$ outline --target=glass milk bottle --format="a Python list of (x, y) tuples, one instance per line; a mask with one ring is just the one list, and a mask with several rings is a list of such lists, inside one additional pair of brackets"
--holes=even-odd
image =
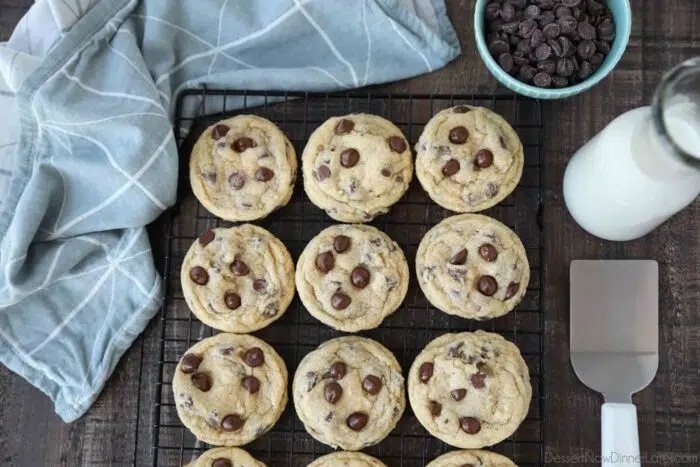
[(651, 106), (635, 109), (620, 115), (578, 151), (571, 159), (565, 173), (563, 187), (565, 202), (570, 213), (578, 224), (593, 235), (608, 240), (623, 241), (638, 238), (650, 232), (693, 201), (700, 193), (700, 56), (682, 63), (666, 74), (657, 89)]

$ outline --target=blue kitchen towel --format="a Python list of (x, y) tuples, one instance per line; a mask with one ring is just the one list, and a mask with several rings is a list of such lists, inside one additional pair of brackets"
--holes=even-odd
[(38, 0), (18, 26), (8, 44), (0, 44), (0, 198), (0, 361), (52, 397), (58, 414), (66, 421), (76, 420), (90, 407), (123, 353), (155, 314), (162, 298), (162, 289), (144, 227), (175, 202), (178, 157), (170, 120), (178, 91), (205, 86), (239, 89), (336, 90), (401, 79), (439, 69), (459, 53), (458, 40), (447, 17), (443, 0)]

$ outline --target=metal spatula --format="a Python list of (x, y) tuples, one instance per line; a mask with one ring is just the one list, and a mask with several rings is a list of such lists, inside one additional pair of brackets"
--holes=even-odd
[(612, 261), (604, 260), (577, 260), (572, 262), (570, 270), (570, 350), (573, 367), (580, 380), (589, 387), (603, 394), (605, 402), (601, 410), (602, 467), (640, 466), (640, 455), (636, 408), (631, 399), (631, 395), (647, 386), (654, 379), (658, 366), (658, 263), (648, 260)]

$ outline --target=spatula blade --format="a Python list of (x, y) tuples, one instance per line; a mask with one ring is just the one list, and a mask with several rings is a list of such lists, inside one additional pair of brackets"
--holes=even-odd
[(643, 389), (654, 379), (658, 366), (658, 262), (650, 260), (576, 260), (571, 263), (570, 274), (570, 349), (573, 368), (583, 383), (604, 395), (606, 402), (630, 402), (631, 394)]

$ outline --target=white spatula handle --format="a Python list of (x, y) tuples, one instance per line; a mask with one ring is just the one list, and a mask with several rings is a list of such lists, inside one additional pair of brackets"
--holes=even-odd
[(635, 404), (617, 403), (603, 403), (602, 408), (601, 420), (602, 448), (602, 467), (640, 467), (639, 457), (640, 453), (636, 408)]

